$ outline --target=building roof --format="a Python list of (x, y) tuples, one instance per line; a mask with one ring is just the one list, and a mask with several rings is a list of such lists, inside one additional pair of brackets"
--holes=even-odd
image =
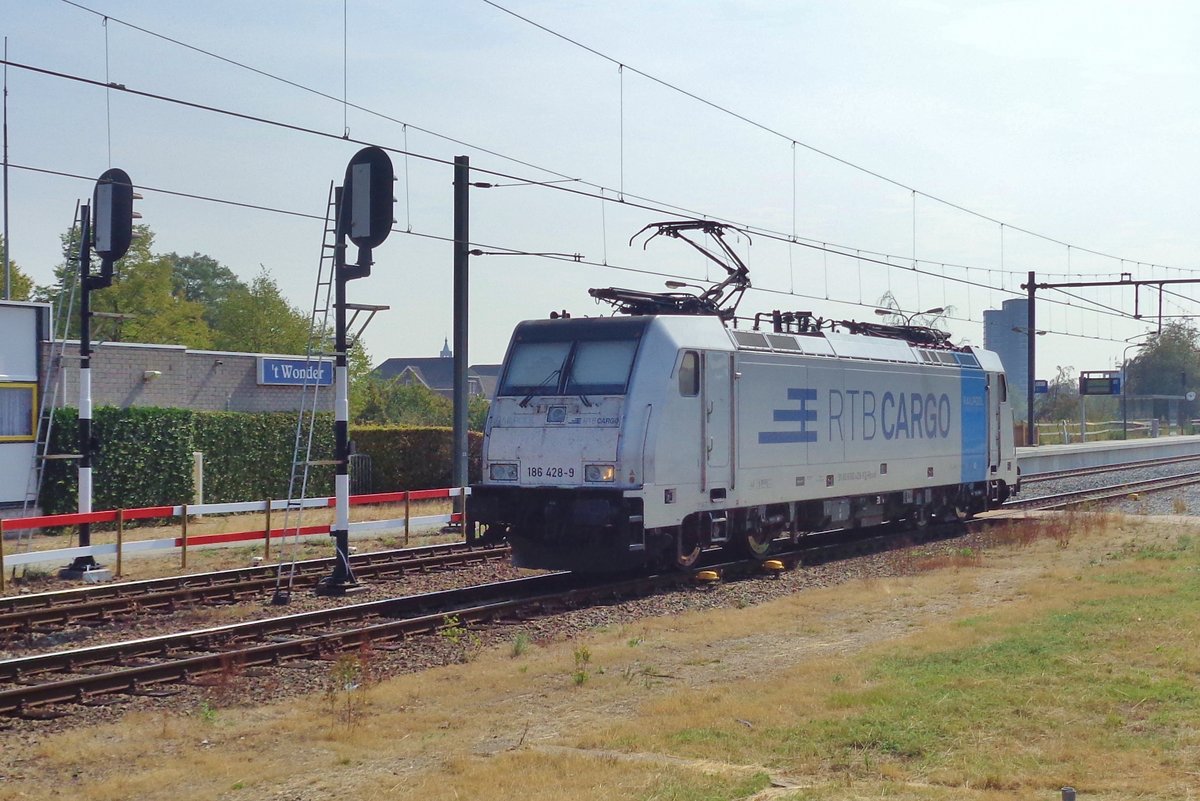
[[(373, 370), (373, 374), (384, 379), (399, 379), (407, 372), (422, 384), (435, 391), (447, 394), (453, 390), (454, 378), (454, 359), (445, 357), (394, 357), (386, 360)], [(498, 375), (501, 365), (483, 365), (471, 365), (468, 369), (468, 380), (470, 384), (478, 385), (483, 395), (490, 398), (494, 393)]]

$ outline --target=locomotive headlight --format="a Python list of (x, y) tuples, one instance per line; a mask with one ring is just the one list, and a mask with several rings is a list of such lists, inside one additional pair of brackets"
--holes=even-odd
[(615, 466), (610, 464), (589, 464), (585, 466), (584, 476), (586, 481), (591, 482), (613, 482), (615, 479)]
[(514, 463), (491, 463), (489, 466), (489, 475), (491, 480), (500, 481), (516, 481), (518, 477), (518, 466)]

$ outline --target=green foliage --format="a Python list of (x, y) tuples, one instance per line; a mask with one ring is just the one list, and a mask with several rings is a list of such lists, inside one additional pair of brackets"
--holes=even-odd
[[(233, 412), (196, 412), (193, 425), (193, 448), (205, 454), (204, 498), (206, 502), (213, 503), (287, 497), (297, 426), (297, 415), (291, 412), (250, 413)], [(332, 459), (332, 414), (324, 413), (317, 416), (316, 427), (312, 434), (312, 460)], [(321, 465), (310, 468), (306, 495), (310, 497), (332, 494), (334, 467)], [(309, 431), (306, 426), (301, 433), (306, 442)]]
[[(353, 428), (351, 434), (358, 452), (370, 454), (372, 463), (372, 487), (378, 492), (447, 487), (452, 482), (452, 429), (438, 427), (365, 426)], [(476, 432), (469, 432), (469, 458), (468, 471), (471, 482), (480, 479), (482, 435)]]
[[(110, 509), (188, 503), (193, 500), (192, 453), (198, 450), (205, 454), (205, 501), (210, 503), (287, 497), (296, 430), (296, 414), (288, 412), (261, 413), (201, 412), (171, 408), (135, 407), (128, 408), (100, 407), (94, 410), (93, 433), (101, 446), (94, 459), (94, 509)], [(77, 508), (77, 461), (51, 460), (47, 466), (41, 504), (48, 514), (71, 512)], [(77, 453), (77, 410), (68, 407), (55, 412), (50, 453)], [(332, 415), (318, 415), (313, 441), (313, 460), (332, 458)], [(332, 493), (332, 466), (311, 467), (306, 495), (312, 497)]]
[(482, 641), (478, 634), (468, 628), (457, 615), (446, 615), (438, 634), (460, 651), (458, 656), (461, 662), (468, 662), (476, 656), (482, 648)]
[(299, 354), (307, 352), (310, 324), (309, 316), (287, 302), (277, 284), (264, 268), (247, 287), (240, 285), (232, 288), (220, 306), (215, 310), (214, 345), (217, 350), (264, 353)]
[(246, 287), (230, 269), (208, 256), (195, 252), (190, 256), (181, 256), (173, 252), (164, 256), (172, 265), (172, 290), (174, 295), (188, 301), (201, 304), (204, 308), (205, 321), (211, 326), (215, 326), (216, 312), (234, 291)]
[[(352, 401), (352, 419), (356, 424), (418, 426), (436, 426), (453, 427), (453, 405), (452, 400), (419, 383), (405, 384), (395, 379), (382, 379), (372, 376), (365, 376), (351, 393), (355, 395)], [(472, 431), (483, 431), (490, 403), (483, 397), (471, 397), (468, 402), (468, 428)]]
[(117, 341), (164, 344), (176, 344), (198, 349), (213, 347), (212, 333), (204, 319), (204, 307), (198, 303), (178, 297), (172, 293), (172, 264), (166, 257), (155, 257), (126, 264), (120, 279), (104, 290), (92, 293), (92, 304), (95, 311), (130, 315), (114, 323), (106, 321), (97, 327), (97, 337)]
[(1149, 338), (1127, 365), (1128, 390), (1132, 394), (1182, 395), (1200, 382), (1200, 333), (1189, 320), (1173, 320), (1163, 325), (1161, 332), (1155, 337)]
[[(93, 435), (102, 444), (94, 459), (93, 509), (129, 508), (189, 502), (192, 495), (192, 411), (181, 409), (98, 407), (93, 414)], [(49, 515), (77, 510), (77, 460), (51, 460), (47, 465), (41, 505)], [(55, 411), (50, 453), (77, 453), (77, 410), (67, 408)]]
[[(32, 279), (21, 270), (14, 259), (8, 263), (11, 274), (11, 287), (3, 286), (5, 293), (2, 297), (13, 300), (29, 300), (33, 294), (34, 285)], [(3, 273), (4, 267), (4, 257), (7, 247), (6, 243), (2, 235), (0, 235), (0, 286), (10, 278)]]

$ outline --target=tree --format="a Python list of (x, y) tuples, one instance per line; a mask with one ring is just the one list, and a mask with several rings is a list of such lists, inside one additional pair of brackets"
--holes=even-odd
[(1079, 416), (1079, 390), (1074, 368), (1070, 366), (1056, 366), (1056, 376), (1049, 384), (1047, 394), (1041, 397), (1035, 396), (1036, 420), (1052, 422), (1063, 420), (1077, 420)]
[[(147, 225), (135, 225), (133, 242), (127, 253), (114, 264), (114, 280), (111, 286), (90, 293), (92, 311), (125, 316), (115, 320), (98, 318), (93, 321), (92, 334), (94, 340), (101, 340), (183, 345), (194, 348), (212, 347), (212, 334), (204, 318), (204, 307), (174, 294), (171, 261), (153, 253), (154, 235)], [(61, 235), (63, 261), (54, 269), (55, 283), (35, 290), (36, 299), (54, 303), (59, 315), (69, 314), (67, 338), (79, 337), (78, 259), (79, 231), (73, 228)], [(99, 273), (100, 259), (92, 253), (91, 273)], [(66, 302), (73, 291), (76, 297), (68, 310)]]
[(209, 325), (215, 327), (218, 311), (235, 291), (249, 289), (230, 269), (208, 256), (195, 252), (190, 256), (181, 256), (171, 251), (164, 257), (172, 264), (173, 294), (185, 300), (201, 304), (204, 308), (204, 318)]
[(1200, 334), (1190, 320), (1174, 320), (1165, 324), (1158, 335), (1148, 339), (1135, 358), (1126, 363), (1126, 380), (1129, 393), (1141, 395), (1183, 395), (1200, 381)]
[(453, 405), (450, 400), (419, 383), (405, 384), (395, 379), (382, 379), (373, 377), (366, 380), (361, 390), (361, 407), (353, 422), (360, 424), (393, 424), (415, 426), (452, 426)]
[(307, 352), (310, 326), (310, 316), (289, 304), (265, 267), (247, 287), (243, 286), (232, 289), (223, 304), (215, 310), (214, 347), (220, 350), (288, 354), (302, 354)]
[(207, 349), (213, 347), (213, 333), (204, 319), (205, 309), (201, 304), (183, 299), (173, 294), (172, 263), (164, 256), (124, 265), (121, 276), (111, 286), (92, 295), (92, 307), (96, 311), (127, 315), (113, 324), (101, 319), (94, 322), (94, 330), (112, 341), (183, 345), (194, 349)]
[[(8, 263), (11, 274), (11, 287), (4, 287), (6, 291), (5, 297), (12, 300), (31, 300), (34, 288), (33, 281), (20, 268), (14, 259)], [(0, 234), (0, 273), (4, 268), (4, 258), (7, 251), (7, 244)], [(0, 274), (0, 283), (8, 280), (6, 276)]]

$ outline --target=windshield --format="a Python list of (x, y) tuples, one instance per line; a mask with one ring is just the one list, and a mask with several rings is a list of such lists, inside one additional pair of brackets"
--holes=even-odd
[(637, 340), (597, 340), (591, 341), (525, 342), (516, 344), (511, 353), (498, 394), (502, 396), (620, 394), (625, 393), (637, 346)]

